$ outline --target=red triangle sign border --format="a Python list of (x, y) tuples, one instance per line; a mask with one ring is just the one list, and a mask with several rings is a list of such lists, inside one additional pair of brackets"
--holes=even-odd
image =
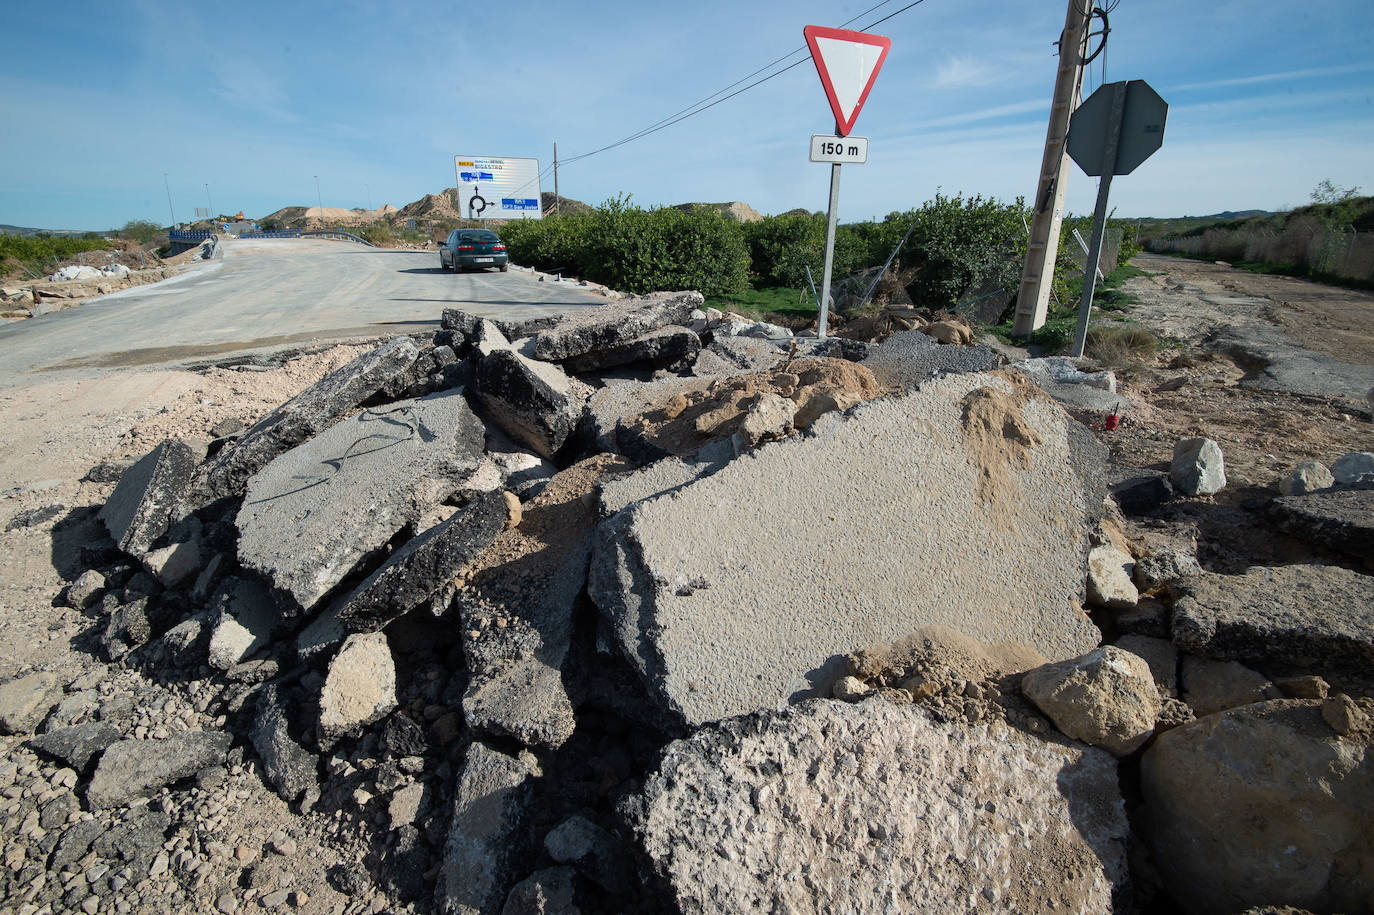
[[(804, 26), (804, 35), (825, 92), (835, 118), (837, 135), (849, 136), (881, 69), (891, 46), (891, 38), (862, 32), (811, 25)], [(846, 119), (840, 105), (829, 73), (817, 43), (817, 38), (823, 38), (865, 44), (881, 48), (879, 57), (866, 83), (850, 116)]]

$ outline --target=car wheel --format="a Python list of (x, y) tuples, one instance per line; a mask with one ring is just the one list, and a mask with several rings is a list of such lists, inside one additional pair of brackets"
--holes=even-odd
[(499, 266), (499, 272), (507, 272), (509, 265), (503, 264)]

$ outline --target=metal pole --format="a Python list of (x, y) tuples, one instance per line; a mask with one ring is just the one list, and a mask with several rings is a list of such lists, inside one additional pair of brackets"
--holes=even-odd
[(1078, 359), (1083, 355), (1095, 285), (1094, 278), (1098, 268), (1108, 212), (1108, 196), (1115, 167), (1128, 86), (1128, 81), (1113, 83), (1113, 97), (1108, 123), (1103, 159), (1103, 173), (1100, 180), (1091, 239), (1084, 275), (1082, 294), (1071, 356)]
[(323, 222), (323, 213), (322, 196), (321, 196), (319, 183), (317, 174), (314, 178), (317, 188), (317, 201), (321, 211), (320, 217)]
[(809, 265), (804, 265), (805, 272), (813, 294), (813, 298), (819, 310), (820, 306), (820, 302), (819, 295), (816, 289), (815, 282), (810, 270)]
[(206, 182), (205, 187), (207, 194), (207, 202), (209, 206), (211, 219), (213, 220), (216, 214), (215, 213), (208, 185)]
[(818, 338), (825, 339), (827, 330), (837, 216), (841, 163), (833, 163), (832, 168), (825, 245), (825, 254), (822, 283), (822, 294), (818, 326)]
[(557, 144), (553, 143), (554, 155), (554, 169), (555, 191), (555, 215), (561, 215), (558, 173), (558, 167)]
[(169, 206), (169, 213), (171, 217), (171, 225), (175, 226), (176, 223), (173, 209), (168, 180), (168, 173), (164, 171), (163, 173), (164, 179), (164, 184), (167, 194)]

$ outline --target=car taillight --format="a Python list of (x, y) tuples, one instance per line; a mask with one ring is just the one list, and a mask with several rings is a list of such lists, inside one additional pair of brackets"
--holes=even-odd
[(459, 245), (457, 248), (458, 251), (470, 251), (475, 250), (475, 245), (467, 244), (465, 245)]
[(498, 243), (492, 246), (492, 250), (497, 251), (505, 251), (507, 246)]

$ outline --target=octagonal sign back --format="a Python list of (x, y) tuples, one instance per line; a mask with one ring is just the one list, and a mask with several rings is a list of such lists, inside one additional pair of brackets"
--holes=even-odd
[[(1128, 81), (1116, 160), (1111, 174), (1128, 175), (1162, 145), (1168, 108), (1167, 103), (1143, 80)], [(1101, 176), (1104, 172), (1104, 158), (1112, 104), (1116, 83), (1101, 85), (1072, 115), (1066, 146), (1068, 154), (1089, 176)]]

